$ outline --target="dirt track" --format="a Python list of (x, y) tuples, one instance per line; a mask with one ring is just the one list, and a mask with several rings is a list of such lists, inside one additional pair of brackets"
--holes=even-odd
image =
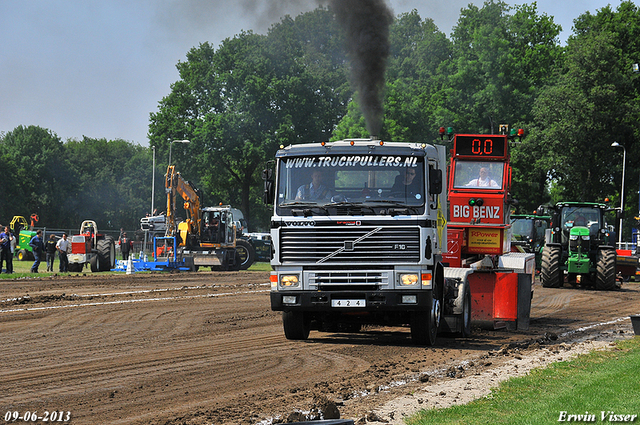
[(626, 338), (632, 334), (628, 315), (639, 313), (640, 285), (631, 282), (617, 292), (600, 292), (569, 288), (549, 289), (536, 286), (529, 332), (483, 331), (475, 329), (470, 339), (439, 338), (433, 349), (412, 346), (408, 328), (374, 328), (358, 334), (337, 334), (312, 332), (308, 342), (290, 342), (283, 337), (280, 314), (270, 311), (268, 272), (215, 273), (202, 272), (176, 274), (95, 275), (0, 281), (0, 362), (0, 417), (8, 411), (70, 411), (73, 424), (247, 424), (284, 422), (322, 410), (326, 416), (337, 407), (342, 418), (374, 420), (372, 410), (418, 386), (450, 376), (475, 374), (499, 367), (517, 352), (521, 353), (570, 341), (578, 336), (591, 338), (598, 334), (624, 331)]

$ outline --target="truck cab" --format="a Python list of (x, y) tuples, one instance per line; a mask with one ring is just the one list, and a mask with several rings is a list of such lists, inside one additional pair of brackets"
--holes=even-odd
[(283, 328), (288, 339), (307, 339), (310, 330), (359, 329), (362, 324), (411, 324), (412, 338), (419, 344), (433, 344), (443, 313), (444, 281), (441, 257), (446, 246), (444, 180), (446, 165), (445, 147), (416, 143), (388, 142), (370, 139), (355, 139), (332, 142), (295, 145), (281, 148), (276, 155), (275, 170), (264, 170), (266, 201), (274, 205), (271, 226), (272, 250), (271, 309), (283, 312)]

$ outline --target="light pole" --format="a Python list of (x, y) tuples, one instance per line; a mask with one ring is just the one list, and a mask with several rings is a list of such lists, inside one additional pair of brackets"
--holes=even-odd
[(171, 164), (171, 156), (172, 144), (175, 143), (183, 143), (187, 144), (190, 143), (190, 140), (174, 140), (170, 142), (169, 160), (169, 167)]
[(613, 147), (619, 147), (623, 148), (623, 169), (622, 180), (621, 203), (621, 209), (619, 225), (619, 235), (618, 248), (622, 250), (622, 227), (623, 219), (622, 217), (624, 209), (624, 189), (625, 181), (626, 159), (626, 148), (622, 145), (615, 141), (610, 145)]
[(154, 204), (155, 184), (155, 158), (156, 148), (155, 146), (156, 145), (152, 146), (153, 154), (153, 160), (152, 165), (153, 163), (152, 172), (152, 187), (151, 206), (151, 215), (153, 215), (154, 208)]

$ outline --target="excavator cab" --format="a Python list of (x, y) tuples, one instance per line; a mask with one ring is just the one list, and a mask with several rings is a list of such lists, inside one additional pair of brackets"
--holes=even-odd
[(203, 211), (202, 226), (201, 233), (203, 242), (207, 242), (215, 244), (219, 244), (224, 240), (223, 233), (223, 227), (221, 219), (221, 214), (217, 211), (207, 211)]

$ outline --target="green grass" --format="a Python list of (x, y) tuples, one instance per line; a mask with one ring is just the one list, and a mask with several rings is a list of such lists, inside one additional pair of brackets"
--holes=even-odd
[[(567, 412), (567, 415), (583, 415), (587, 412), (596, 416), (595, 423), (609, 423), (608, 419), (602, 420), (601, 412), (613, 411), (617, 414), (640, 415), (640, 336), (617, 343), (613, 349), (582, 355), (571, 361), (559, 362), (543, 369), (535, 369), (528, 376), (510, 379), (504, 382), (488, 396), (465, 405), (442, 409), (423, 411), (405, 421), (410, 425), (445, 424), (546, 424), (559, 422), (561, 412)], [(594, 421), (578, 421), (582, 423), (594, 423)], [(637, 416), (633, 423), (640, 423)]]
[[(39, 266), (39, 272), (37, 275), (30, 272), (30, 269), (33, 263), (33, 260), (29, 261), (18, 261), (15, 257), (13, 262), (14, 274), (8, 274), (4, 273), (0, 274), (0, 279), (13, 279), (25, 277), (44, 277), (56, 274), (61, 275), (75, 275), (79, 273), (60, 273), (57, 271), (59, 268), (59, 263), (57, 257), (54, 263), (54, 268), (55, 272), (46, 272), (46, 264), (43, 260)], [(248, 271), (256, 271), (263, 272), (272, 270), (269, 262), (255, 262), (249, 267)], [(90, 268), (86, 267), (82, 273), (91, 274)], [(116, 274), (120, 274), (123, 272), (101, 272), (100, 274), (109, 273)], [(6, 269), (6, 264), (3, 262), (3, 268)], [(204, 269), (207, 271), (210, 269)]]
[(248, 269), (248, 271), (270, 271), (273, 269), (272, 268), (269, 262), (254, 262)]

